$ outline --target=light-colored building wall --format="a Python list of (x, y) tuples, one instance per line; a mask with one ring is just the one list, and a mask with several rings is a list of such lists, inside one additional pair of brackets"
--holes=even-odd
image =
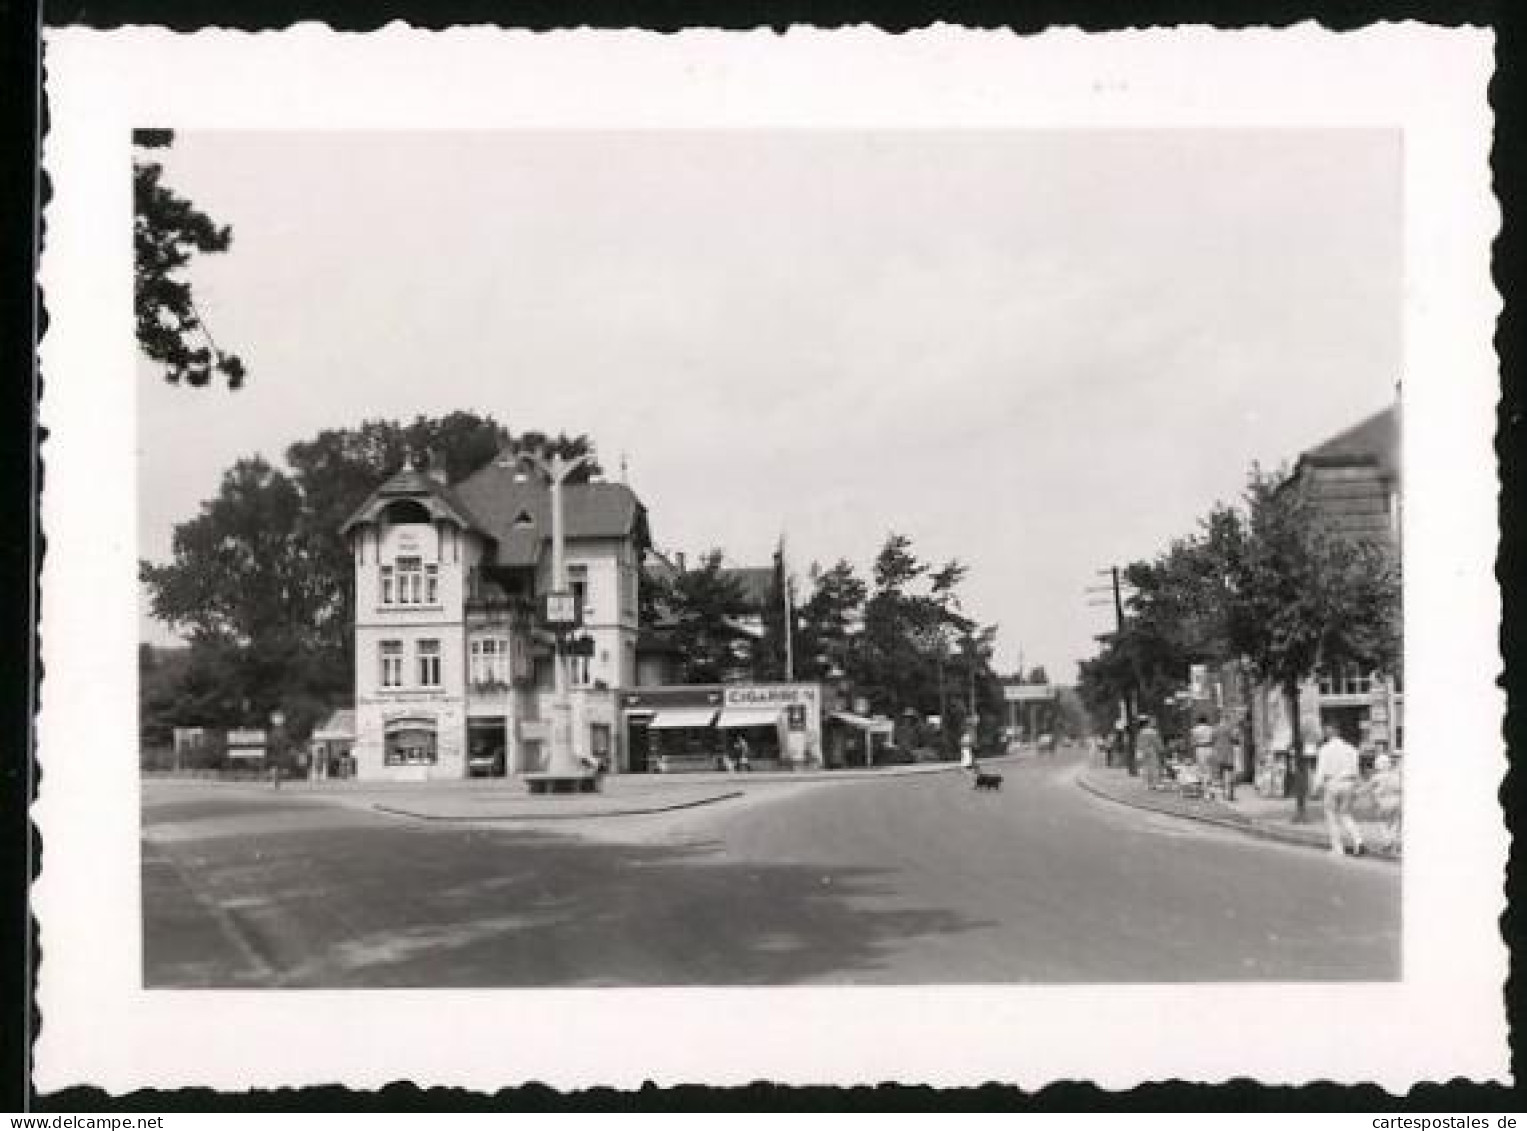
[[(381, 524), (363, 529), (355, 539), (356, 587), (355, 667), (356, 671), (356, 773), (360, 778), (407, 780), (454, 778), (465, 776), (466, 660), (463, 614), (463, 585), (469, 540), (450, 524)], [(415, 724), (434, 727), (435, 762), (423, 765), (388, 765), (386, 740), (390, 728)], [(420, 602), (399, 600), (398, 558), (416, 557), (433, 575), (433, 593), (422, 592)], [(422, 682), (420, 644), (433, 643), (438, 649), (439, 681), (432, 686)], [(400, 679), (398, 686), (383, 686), (383, 644), (399, 645)], [(382, 566), (392, 566), (393, 601), (383, 601)]]
[[(587, 680), (574, 680), (578, 686), (604, 686), (611, 689), (634, 686), (637, 675), (635, 668), (635, 644), (638, 625), (637, 598), (638, 575), (633, 548), (627, 539), (581, 539), (567, 543), (566, 561), (570, 581), (581, 579), (584, 585), (584, 620), (582, 633), (594, 639), (595, 654), (587, 660)], [(553, 588), (549, 556), (541, 561), (536, 578), (537, 591), (543, 593)], [(576, 665), (581, 677), (583, 665)]]

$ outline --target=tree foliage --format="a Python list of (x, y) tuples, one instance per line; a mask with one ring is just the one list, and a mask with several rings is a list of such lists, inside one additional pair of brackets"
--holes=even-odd
[(869, 589), (848, 561), (841, 559), (832, 566), (824, 570), (814, 564), (809, 573), (811, 594), (800, 606), (796, 641), (797, 675), (803, 679), (826, 680), (833, 672), (846, 673), (855, 665), (851, 655)]
[(647, 579), (653, 590), (648, 597), (659, 627), (680, 658), (680, 681), (691, 683), (717, 682), (745, 674), (751, 658), (747, 642), (735, 619), (748, 609), (746, 595), (738, 581), (725, 572), (723, 551), (715, 548), (702, 557), (697, 567), (677, 571), (671, 576), (649, 574)]
[(1326, 667), (1353, 661), (1375, 670), (1393, 670), (1400, 650), (1399, 563), (1383, 547), (1335, 533), (1298, 479), (1253, 469), (1239, 503), (1216, 505), (1192, 536), (1179, 540), (1151, 562), (1136, 562), (1125, 570), (1131, 591), (1124, 630), (1110, 637), (1098, 656), (1082, 665), (1082, 689), (1097, 722), (1108, 720), (1122, 697), (1137, 688), (1142, 706), (1156, 713), (1183, 684), (1191, 665), (1245, 657), (1262, 680), (1284, 690), (1292, 702), (1300, 684)]
[(174, 139), (171, 130), (134, 130), (134, 264), (136, 333), (140, 348), (147, 358), (163, 366), (166, 381), (205, 387), (215, 374), (224, 377), (230, 390), (241, 387), (246, 371), (239, 356), (219, 350), (195, 302), (192, 287), (184, 275), (194, 256), (227, 252), (233, 239), (230, 227), (218, 223), (163, 182), (163, 164), (148, 158), (147, 151), (169, 147)]
[(996, 627), (979, 625), (963, 613), (957, 590), (969, 569), (956, 559), (937, 567), (916, 557), (908, 537), (892, 532), (885, 541), (873, 565), (874, 587), (865, 601), (862, 632), (855, 648), (850, 649), (850, 676), (857, 690), (868, 698), (877, 710), (890, 715), (940, 715), (944, 740), (951, 745), (976, 715), (988, 733), (1000, 723), (1001, 689), (992, 667)]

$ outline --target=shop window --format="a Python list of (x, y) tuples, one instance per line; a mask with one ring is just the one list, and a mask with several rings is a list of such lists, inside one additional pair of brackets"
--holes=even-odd
[(387, 766), (401, 766), (434, 765), (437, 760), (437, 741), (435, 727), (429, 721), (399, 725), (386, 732), (384, 747), (384, 761)]
[(421, 640), (417, 642), (418, 684), (422, 687), (439, 687), (441, 683), (441, 667), (440, 644), (439, 640)]
[(380, 666), (380, 685), (384, 688), (396, 688), (402, 686), (403, 646), (401, 641), (387, 640), (379, 644)]

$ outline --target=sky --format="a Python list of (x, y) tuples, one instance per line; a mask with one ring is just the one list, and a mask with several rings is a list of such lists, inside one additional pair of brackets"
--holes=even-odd
[[(907, 534), (923, 559), (966, 562), (965, 612), (998, 628), (998, 670), (1039, 664), (1064, 682), (1113, 619), (1088, 591), (1108, 566), (1154, 556), (1242, 486), (1253, 462), (1273, 468), (1393, 401), (1401, 374), (1402, 218), (1400, 134), (1387, 131), (734, 131), (423, 133), (181, 132), (163, 158), (169, 183), (234, 230), (232, 250), (194, 263), (196, 298), (219, 343), (246, 362), (244, 390), (175, 388), (139, 365), (139, 556), (166, 561), (175, 524), (193, 517), (237, 458), (258, 453), (277, 463), (290, 443), (365, 420), (476, 410), (519, 430), (588, 432), (613, 479), (624, 461), (663, 551), (720, 549), (733, 564), (765, 564), (783, 534), (793, 573), (846, 557), (865, 574), (889, 531)], [(147, 639), (169, 639), (145, 620)]]

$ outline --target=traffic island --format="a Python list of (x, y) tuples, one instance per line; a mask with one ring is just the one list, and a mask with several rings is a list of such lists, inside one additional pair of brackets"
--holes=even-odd
[(591, 773), (570, 775), (550, 773), (525, 773), (523, 779), (531, 795), (559, 794), (587, 794), (600, 792), (600, 776)]
[[(1078, 773), (1076, 781), (1084, 790), (1106, 800), (1137, 809), (1228, 828), (1258, 838), (1328, 851), (1330, 844), (1317, 803), (1310, 806), (1311, 819), (1306, 823), (1293, 823), (1290, 813), (1268, 812), (1268, 806), (1247, 802), (1245, 808), (1213, 798), (1185, 797), (1177, 790), (1165, 788), (1149, 789), (1142, 777), (1129, 775), (1125, 770), (1087, 766)], [(1364, 828), (1366, 855), (1398, 862), (1400, 852), (1383, 848), (1369, 829)]]
[(411, 798), (368, 805), (371, 810), (393, 816), (435, 823), (479, 823), (559, 821), (661, 814), (715, 804), (742, 797), (743, 791), (710, 787), (659, 791), (635, 795), (617, 796), (601, 793), (564, 794), (531, 798), (524, 794), (501, 793), (490, 797), (476, 797), (461, 794)]

